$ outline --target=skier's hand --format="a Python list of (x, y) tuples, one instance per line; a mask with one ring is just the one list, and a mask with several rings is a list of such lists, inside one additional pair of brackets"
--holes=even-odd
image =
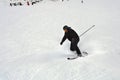
[(61, 41), (60, 45), (64, 44), (62, 43)]

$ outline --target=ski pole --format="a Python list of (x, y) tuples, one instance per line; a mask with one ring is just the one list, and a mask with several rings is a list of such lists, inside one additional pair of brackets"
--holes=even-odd
[(81, 37), (82, 36), (87, 32), (94, 27), (96, 26), (94, 25), (89, 28), (78, 37)]

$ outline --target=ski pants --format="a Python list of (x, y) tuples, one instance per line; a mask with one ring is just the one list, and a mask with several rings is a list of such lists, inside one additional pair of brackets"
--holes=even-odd
[(79, 56), (81, 53), (81, 52), (77, 45), (79, 41), (79, 39), (73, 38), (71, 41), (70, 50), (72, 51), (76, 51)]

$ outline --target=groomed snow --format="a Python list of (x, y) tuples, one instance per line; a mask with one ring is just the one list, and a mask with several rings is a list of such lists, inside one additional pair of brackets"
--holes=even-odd
[[(0, 11), (1, 9), (0, 16), (0, 80), (120, 80), (120, 57), (120, 37), (119, 33), (120, 29), (120, 9), (119, 0), (92, 0), (86, 1), (82, 4), (80, 0), (70, 0), (62, 2), (59, 1), (55, 2), (49, 1), (45, 1), (40, 3), (33, 6), (21, 6), (11, 7), (6, 5), (0, 4)], [(75, 56), (75, 52), (71, 52), (69, 49), (69, 43), (67, 39), (61, 47), (60, 42), (64, 34), (62, 27), (67, 24), (69, 26), (70, 26), (80, 34), (93, 25), (95, 25), (95, 27), (83, 36), (80, 38), (79, 47), (82, 51), (86, 51), (90, 54), (88, 56), (69, 61), (65, 58)]]

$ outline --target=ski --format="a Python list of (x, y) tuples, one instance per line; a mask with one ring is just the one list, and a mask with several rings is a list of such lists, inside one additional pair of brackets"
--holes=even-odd
[(66, 59), (70, 60), (73, 60), (78, 58), (79, 56), (71, 58), (70, 57)]
[(82, 56), (77, 56), (72, 58), (68, 57), (67, 60), (72, 60), (76, 59), (80, 57), (84, 57), (88, 55), (88, 53), (86, 52), (82, 52)]

